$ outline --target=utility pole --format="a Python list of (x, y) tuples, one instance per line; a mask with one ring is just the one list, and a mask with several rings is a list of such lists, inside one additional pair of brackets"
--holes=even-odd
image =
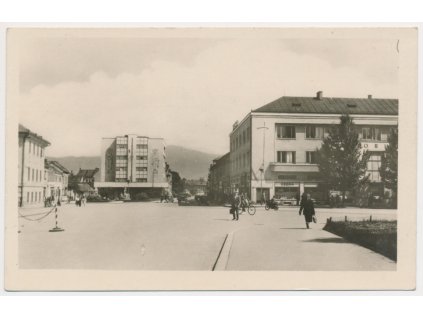
[(263, 151), (262, 164), (260, 169), (261, 175), (261, 200), (263, 200), (263, 183), (264, 169), (264, 165), (265, 147), (265, 132), (270, 128), (266, 127), (266, 125), (264, 121), (263, 126), (256, 128), (259, 129), (263, 129)]

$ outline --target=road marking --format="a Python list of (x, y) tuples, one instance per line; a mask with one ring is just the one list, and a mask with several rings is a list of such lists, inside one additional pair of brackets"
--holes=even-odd
[(214, 265), (212, 269), (212, 271), (221, 271), (225, 270), (228, 262), (229, 256), (230, 251), (233, 239), (233, 232), (229, 232), (226, 236), (221, 249), (219, 252), (218, 256)]

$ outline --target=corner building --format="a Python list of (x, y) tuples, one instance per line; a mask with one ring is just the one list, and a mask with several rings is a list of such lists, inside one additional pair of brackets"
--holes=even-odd
[(165, 143), (162, 138), (152, 138), (130, 134), (128, 135), (102, 139), (101, 160), (101, 171), (100, 182), (95, 182), (95, 186), (98, 190), (100, 194), (115, 197), (121, 195), (126, 191), (133, 197), (138, 194), (143, 192), (154, 196), (159, 195), (162, 190), (169, 188), (166, 172), (166, 166)]
[(44, 200), (46, 196), (46, 189), (47, 183), (44, 176), (45, 172), (45, 148), (51, 144), (41, 136), (30, 130), (23, 125), (19, 124), (18, 136), (19, 140), (18, 161), (18, 206), (23, 207), (40, 207), (44, 206)]
[(363, 150), (369, 151), (371, 156), (367, 166), (367, 173), (370, 177), (372, 191), (382, 194), (384, 189), (379, 172), (382, 157), (387, 141), (390, 129), (398, 127), (398, 99), (375, 99), (370, 95), (366, 98), (323, 98), (323, 92), (318, 92), (315, 97), (282, 97), (270, 103), (252, 111), (240, 122), (235, 122), (230, 137), (230, 153), (231, 189), (246, 193), (254, 201), (261, 200), (263, 194), (267, 200), (273, 196), (289, 203), (293, 203), (297, 194), (305, 191), (318, 200), (326, 199), (327, 191), (318, 176), (319, 167), (316, 163), (316, 151), (321, 145), (331, 126), (339, 124), (341, 114), (348, 114), (352, 117), (357, 129)]

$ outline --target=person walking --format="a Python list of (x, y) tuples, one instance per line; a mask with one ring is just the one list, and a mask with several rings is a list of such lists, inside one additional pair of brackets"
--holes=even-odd
[(239, 220), (239, 210), (241, 203), (241, 201), (238, 192), (235, 192), (232, 202), (232, 206), (231, 208), (233, 212), (233, 219), (231, 220)]
[(316, 222), (315, 215), (314, 203), (313, 202), (311, 199), (311, 195), (309, 194), (307, 194), (307, 198), (306, 198), (305, 202), (303, 202), (299, 212), (299, 216), (303, 212), (305, 219), (306, 224), (306, 228), (308, 229), (310, 228), (309, 223), (314, 222)]
[(299, 212), (301, 216), (302, 209), (303, 210), (304, 209), (304, 205), (307, 200), (307, 196), (306, 192), (303, 192), (302, 196), (301, 194), (300, 208)]

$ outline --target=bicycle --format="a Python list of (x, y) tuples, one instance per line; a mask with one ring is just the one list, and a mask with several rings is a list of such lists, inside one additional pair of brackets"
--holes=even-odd
[(243, 214), (246, 210), (250, 215), (254, 215), (256, 212), (256, 210), (255, 205), (254, 207), (251, 203), (247, 203), (249, 204), (243, 207), (241, 207), (241, 212), (240, 210), (239, 214)]

